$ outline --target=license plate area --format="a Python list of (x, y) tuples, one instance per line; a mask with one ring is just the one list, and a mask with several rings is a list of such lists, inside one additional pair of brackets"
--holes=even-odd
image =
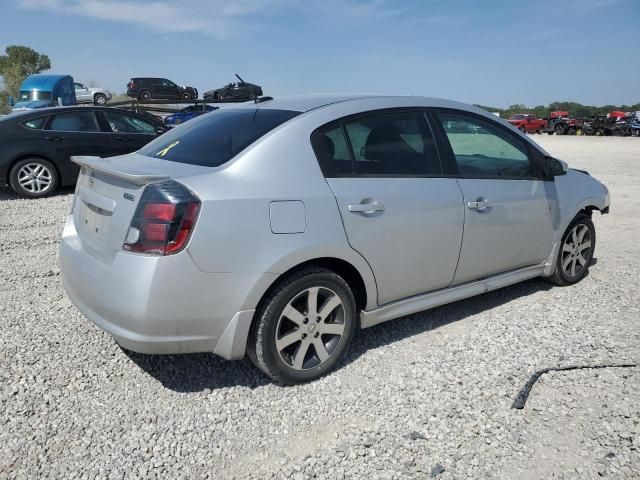
[(91, 248), (98, 251), (103, 251), (106, 246), (107, 235), (111, 224), (112, 213), (81, 200), (76, 219), (76, 227), (83, 241)]

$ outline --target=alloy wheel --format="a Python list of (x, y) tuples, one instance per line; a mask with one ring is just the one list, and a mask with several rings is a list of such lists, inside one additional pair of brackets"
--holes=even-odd
[(339, 296), (331, 289), (324, 287), (312, 287), (304, 290), (287, 303), (280, 316), (276, 328), (275, 343), (279, 358), (290, 367), (296, 370), (307, 370), (318, 366), (326, 362), (336, 350), (345, 332), (345, 307)]
[(53, 174), (46, 166), (38, 163), (28, 163), (20, 168), (18, 172), (18, 182), (21, 188), (30, 193), (42, 193), (47, 191), (51, 187), (53, 180)]
[(577, 224), (572, 229), (565, 239), (562, 249), (562, 268), (565, 275), (572, 278), (580, 275), (588, 266), (591, 256), (592, 242), (590, 229), (584, 224)]

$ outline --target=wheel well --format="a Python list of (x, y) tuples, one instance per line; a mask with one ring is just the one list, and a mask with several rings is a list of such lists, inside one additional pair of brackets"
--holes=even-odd
[(366, 287), (363, 279), (357, 269), (347, 261), (331, 257), (313, 259), (297, 265), (291, 268), (279, 276), (277, 280), (265, 291), (256, 308), (256, 312), (260, 312), (264, 300), (278, 283), (279, 280), (301, 269), (311, 266), (315, 266), (327, 269), (337, 274), (343, 278), (352, 290), (356, 304), (357, 311), (359, 311), (365, 308), (367, 301)]
[(63, 184), (62, 183), (62, 179), (60, 171), (57, 165), (52, 160), (42, 155), (33, 154), (35, 155), (25, 154), (27, 155), (22, 155), (11, 162), (8, 170), (7, 183), (9, 183), (11, 178), (12, 172), (16, 164), (22, 160), (30, 158), (36, 158), (40, 159), (45, 160), (52, 164), (55, 170), (58, 177), (59, 185)]
[(581, 213), (589, 216), (590, 217), (591, 217), (594, 210), (600, 211), (600, 209), (598, 207), (594, 206), (589, 206), (585, 207), (577, 213)]

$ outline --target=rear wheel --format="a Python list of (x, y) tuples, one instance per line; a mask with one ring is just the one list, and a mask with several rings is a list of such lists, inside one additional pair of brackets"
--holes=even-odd
[(579, 214), (568, 227), (562, 238), (561, 245), (556, 264), (556, 270), (553, 276), (548, 278), (549, 281), (558, 285), (563, 286), (571, 285), (577, 283), (587, 275), (590, 264), (592, 260), (595, 248), (596, 236), (595, 228), (591, 219), (587, 214)]
[(526, 134), (527, 133), (526, 128), (527, 127), (522, 126), (521, 125), (520, 130), (523, 134)]
[(13, 190), (19, 195), (30, 198), (41, 198), (51, 193), (57, 188), (59, 180), (57, 171), (52, 163), (46, 160), (39, 158), (28, 158), (20, 161), (13, 167), (10, 173), (10, 184)]
[(598, 136), (603, 136), (604, 134), (604, 130), (602, 129), (598, 129), (595, 131), (595, 135)]
[(248, 353), (254, 364), (274, 380), (283, 384), (292, 384), (314, 380), (326, 374), (336, 366), (348, 348), (354, 333), (356, 322), (356, 308), (353, 293), (343, 278), (331, 271), (316, 267), (309, 267), (285, 277), (264, 301), (252, 328), (249, 340)]
[(107, 103), (107, 99), (105, 95), (101, 93), (98, 93), (94, 95), (94, 104), (99, 105), (103, 105)]
[(143, 90), (145, 91), (140, 92), (139, 97), (140, 100), (150, 100), (151, 98), (151, 92), (147, 90)]
[(567, 132), (567, 135), (573, 136), (577, 134), (577, 132), (575, 128), (569, 128)]
[(564, 135), (565, 131), (564, 127), (561, 125), (556, 125), (556, 127), (554, 129), (555, 134), (558, 135)]

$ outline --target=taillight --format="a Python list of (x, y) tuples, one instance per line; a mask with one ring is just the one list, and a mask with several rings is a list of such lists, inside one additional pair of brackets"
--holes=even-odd
[(128, 88), (131, 89), (135, 88), (135, 82), (131, 81), (130, 83), (129, 81)]
[(200, 200), (183, 185), (172, 180), (151, 184), (145, 188), (133, 218), (122, 249), (134, 252), (158, 255), (168, 255), (177, 253), (185, 248), (194, 226), (200, 209)]

